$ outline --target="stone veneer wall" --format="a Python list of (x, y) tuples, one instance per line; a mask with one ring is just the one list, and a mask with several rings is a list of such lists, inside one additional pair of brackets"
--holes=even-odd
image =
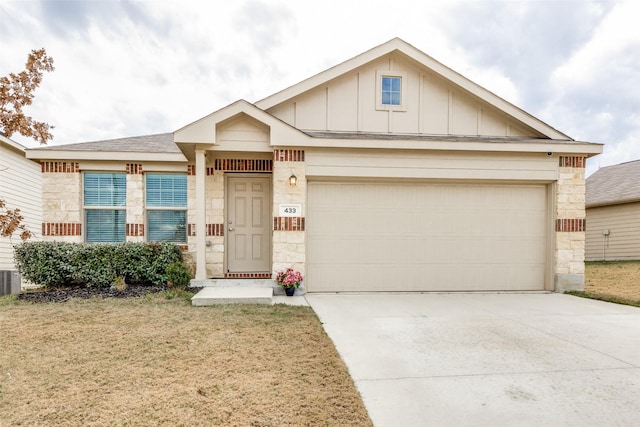
[[(272, 240), (273, 252), (273, 273), (290, 267), (305, 274), (305, 226), (306, 204), (306, 189), (307, 185), (303, 150), (288, 150), (274, 150), (273, 177), (273, 197), (274, 227)], [(302, 208), (302, 217), (285, 218), (278, 216), (279, 204), (300, 204)], [(297, 183), (294, 187), (289, 184), (289, 178), (293, 173), (297, 178)]]
[(555, 229), (556, 233), (555, 246), (555, 291), (560, 292), (567, 290), (580, 290), (584, 288), (585, 227), (586, 223), (585, 198), (585, 173), (586, 157), (568, 157), (562, 156), (559, 160), (559, 175), (556, 190), (556, 220)]
[(82, 203), (81, 182), (82, 176), (77, 162), (42, 162), (42, 205), (43, 209), (42, 220), (42, 236), (44, 240), (53, 240), (71, 242), (80, 242), (84, 240), (82, 226)]

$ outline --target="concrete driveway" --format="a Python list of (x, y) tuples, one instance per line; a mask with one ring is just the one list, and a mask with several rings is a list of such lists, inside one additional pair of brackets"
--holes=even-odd
[(305, 297), (319, 317), (346, 364), (376, 427), (393, 426), (640, 426), (640, 309), (558, 294), (312, 294)]

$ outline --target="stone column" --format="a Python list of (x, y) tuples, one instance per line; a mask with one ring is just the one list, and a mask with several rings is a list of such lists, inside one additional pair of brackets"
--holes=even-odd
[[(273, 235), (273, 263), (272, 268), (274, 273), (289, 268), (299, 271), (304, 275), (305, 271), (305, 226), (306, 204), (306, 178), (304, 156), (304, 150), (274, 150), (273, 177), (273, 210), (274, 214)], [(279, 204), (301, 204), (302, 211), (300, 216), (292, 217), (279, 216)], [(288, 182), (291, 175), (296, 175), (296, 184), (292, 185)]]
[(585, 171), (586, 157), (571, 157), (565, 156), (560, 157), (559, 174), (556, 190), (556, 219), (555, 230), (556, 234), (555, 261), (555, 292), (562, 292), (569, 290), (584, 290), (585, 229), (586, 223), (585, 198)]

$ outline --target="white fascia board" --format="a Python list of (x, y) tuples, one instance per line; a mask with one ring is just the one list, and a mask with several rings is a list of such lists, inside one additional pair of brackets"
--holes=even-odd
[(150, 161), (167, 162), (187, 162), (186, 157), (181, 153), (160, 153), (138, 152), (81, 151), (69, 150), (48, 150), (26, 149), (26, 158), (37, 160), (76, 160), (80, 161), (85, 160), (116, 161), (135, 162), (133, 161), (144, 162)]
[(357, 139), (338, 139), (326, 138), (318, 139), (309, 137), (305, 140), (282, 140), (273, 146), (292, 147), (329, 148), (370, 149), (414, 150), (457, 151), (500, 152), (558, 153), (584, 155), (588, 157), (603, 153), (603, 144), (582, 142), (565, 141), (561, 142), (556, 141), (542, 142), (516, 142), (512, 141), (498, 142), (477, 142), (473, 141), (403, 140)]

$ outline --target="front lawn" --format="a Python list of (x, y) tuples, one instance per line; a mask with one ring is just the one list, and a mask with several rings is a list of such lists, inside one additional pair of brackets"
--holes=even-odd
[(372, 425), (348, 372), (313, 311), (308, 307), (237, 305), (192, 308), (184, 299), (165, 299), (166, 293), (141, 298), (72, 300), (62, 303), (34, 304), (16, 301), (14, 296), (0, 298), (0, 425), (110, 425), (267, 426)]

